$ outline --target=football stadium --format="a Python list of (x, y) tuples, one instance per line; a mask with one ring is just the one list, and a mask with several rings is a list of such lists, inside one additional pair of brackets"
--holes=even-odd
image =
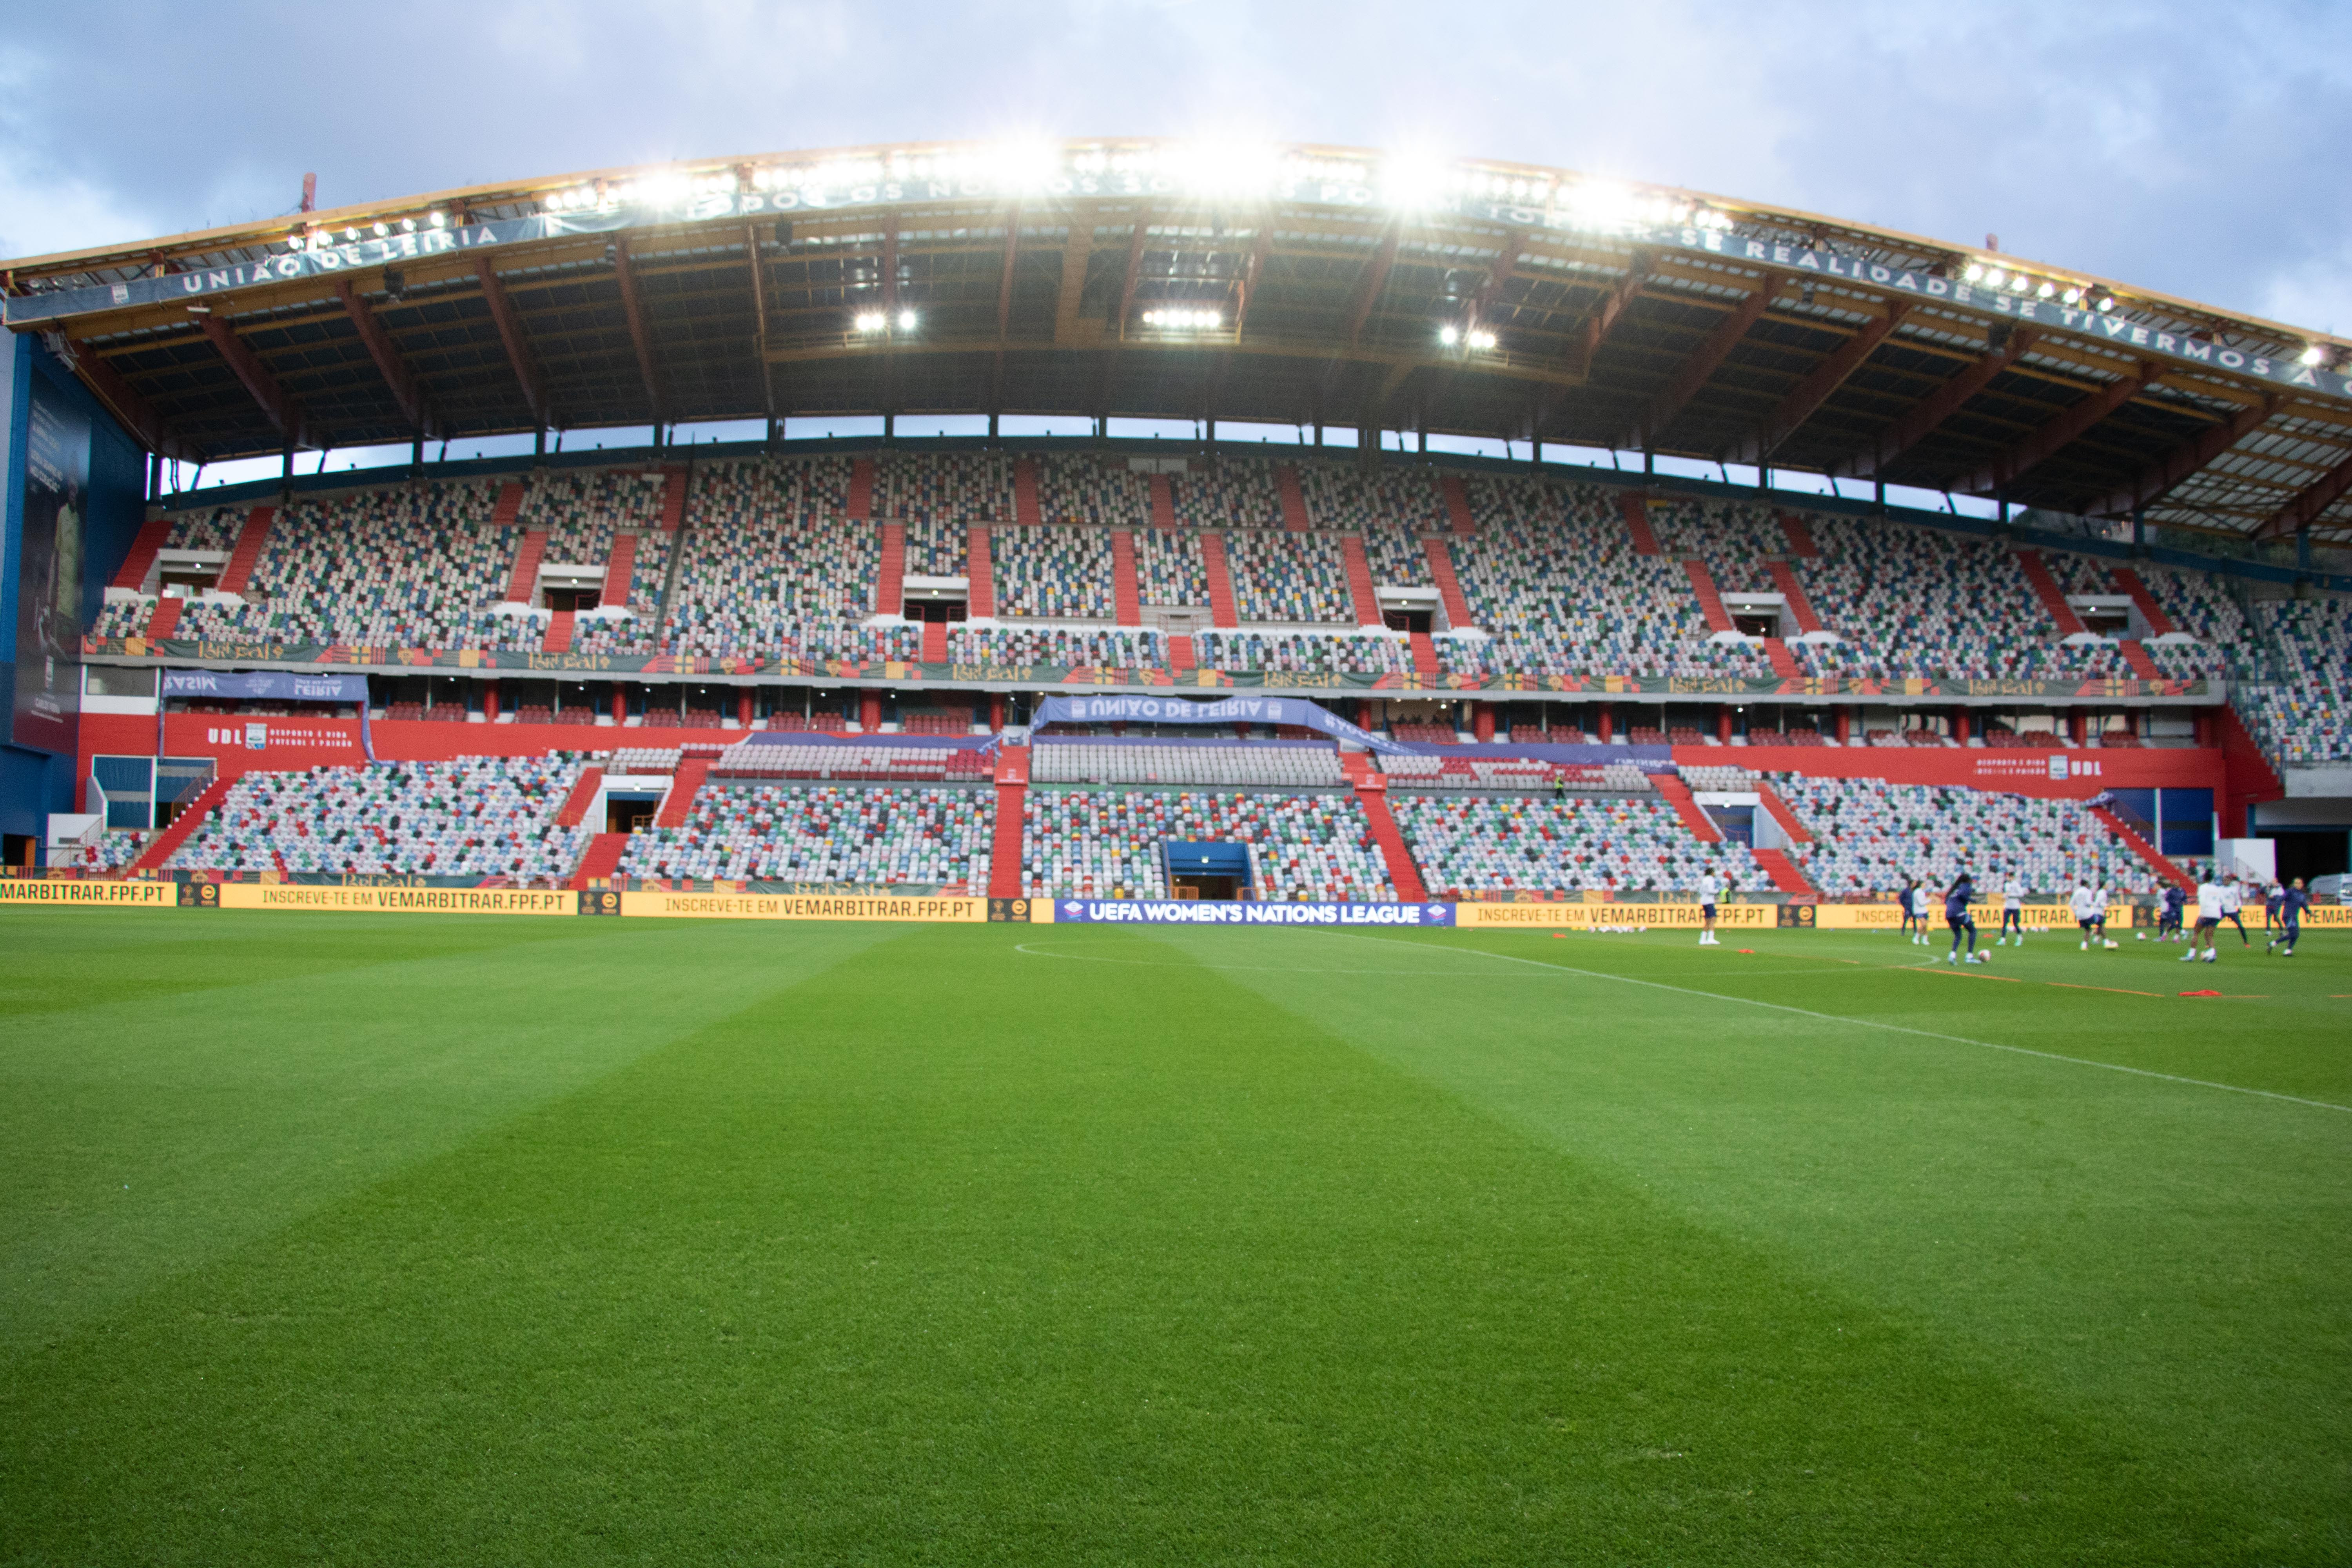
[(1521, 163), (1145, 139), (888, 145), (533, 177), (1, 263), (11, 721), (0, 779), (5, 973), (0, 1551), (11, 1562), (1731, 1563), (2313, 1564), (2352, 1561), (2352, 343), (2042, 261), (1769, 205)]

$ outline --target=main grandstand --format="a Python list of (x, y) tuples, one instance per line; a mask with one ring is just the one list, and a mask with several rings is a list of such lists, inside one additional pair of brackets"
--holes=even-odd
[[(251, 814), (246, 773), (583, 752), (606, 773), (624, 731), (651, 729), (698, 765), (667, 774), (658, 812), (622, 813), (588, 785), (528, 853), (460, 858), (469, 873), (598, 882), (653, 867), (771, 866), (740, 812), (695, 796), (740, 787), (709, 765), (761, 732), (971, 753), (1022, 773), (1032, 708), (1057, 691), (1290, 693), (1435, 763), (1388, 787), (1552, 791), (1554, 781), (1461, 773), (1501, 760), (1622, 772), (1645, 791), (1733, 753), (1748, 769), (1937, 787), (2116, 792), (2156, 864), (2274, 829), (2298, 869), (2340, 870), (2323, 799), (2345, 799), (2347, 625), (2333, 544), (2351, 527), (2352, 413), (2343, 347), (2039, 264), (1677, 191), (1633, 192), (1555, 171), (1469, 163), (1419, 181), (1392, 159), (1307, 148), (1255, 155), (1120, 142), (1031, 151), (912, 147), (529, 181), (16, 266), (5, 307), (18, 346), (119, 434), (110, 492), (93, 483), (77, 743), (12, 810), (80, 818), (56, 858), (84, 869), (453, 874), (446, 850), (250, 859), (260, 839), (172, 819), (191, 806)], [(1374, 898), (1595, 885), (1567, 866), (1410, 865), (1442, 829), (1415, 807), (1389, 864), (1297, 884)], [(938, 882), (1016, 896), (1103, 882), (1037, 846), (1054, 819), (1042, 784), (983, 868), (950, 857), (926, 877), (856, 856), (845, 881)], [(355, 674), (344, 712), (164, 689), (163, 670)], [(1721, 815), (1752, 842), (1753, 791), (1672, 819), (1691, 841), (1629, 870), (1629, 886), (1684, 892)], [(316, 800), (288, 784), (272, 821), (327, 820), (408, 787), (317, 775)], [(173, 493), (165, 476), (272, 451), (278, 480)], [(407, 463), (298, 475), (295, 453), (407, 442)], [(1824, 890), (1781, 857), (1722, 868), (1738, 883), (1804, 898)], [(526, 433), (529, 456), (443, 463), (432, 443)], [(1082, 416), (1090, 437), (1004, 435), (1011, 415)], [(1988, 510), (1890, 505), (1887, 487), (1990, 498)], [(606, 832), (659, 816), (667, 854), (621, 847)], [(871, 437), (808, 437), (813, 419), (879, 416)], [(966, 421), (971, 436), (901, 436), (916, 417)], [(107, 834), (163, 832), (133, 853)], [(733, 419), (729, 441), (678, 437)]]

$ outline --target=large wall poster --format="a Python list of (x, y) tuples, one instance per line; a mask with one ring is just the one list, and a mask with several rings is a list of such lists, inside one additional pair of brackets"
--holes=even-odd
[(21, 744), (69, 754), (75, 752), (85, 535), (89, 511), (92, 429), (89, 417), (37, 374), (32, 379), (28, 413), (19, 566), (13, 739)]

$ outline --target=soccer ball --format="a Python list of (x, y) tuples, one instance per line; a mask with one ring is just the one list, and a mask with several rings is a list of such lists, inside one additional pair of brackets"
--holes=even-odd
[[(2143, 931), (2136, 933), (2137, 940), (2143, 942), (2148, 940), (2147, 932)], [(2115, 945), (2110, 942), (2110, 946)]]

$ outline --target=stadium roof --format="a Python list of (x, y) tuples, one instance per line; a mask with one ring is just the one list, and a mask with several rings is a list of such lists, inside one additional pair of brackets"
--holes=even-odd
[(451, 191), (5, 265), (7, 324), (41, 332), (152, 451), (199, 460), (464, 435), (842, 414), (1054, 414), (1410, 429), (1665, 454), (2000, 497), (2019, 505), (2269, 536), (2352, 537), (2352, 344), (2054, 267), (1797, 211), (1519, 164), (1423, 162), (1344, 149), (1111, 141), (1026, 145), (914, 144), (597, 172)]

